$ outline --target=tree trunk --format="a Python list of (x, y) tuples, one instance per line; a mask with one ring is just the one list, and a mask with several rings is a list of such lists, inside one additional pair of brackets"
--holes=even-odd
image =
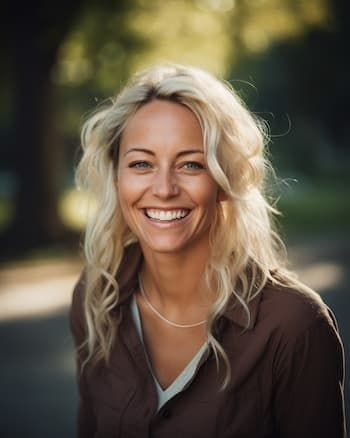
[(7, 17), (8, 22), (5, 28), (8, 47), (12, 60), (13, 82), (14, 126), (12, 143), (13, 169), (16, 177), (15, 214), (14, 220), (1, 240), (3, 254), (20, 249), (30, 248), (58, 241), (67, 233), (58, 215), (57, 204), (64, 163), (63, 145), (57, 141), (57, 127), (55, 121), (55, 87), (51, 79), (51, 73), (56, 61), (58, 50), (82, 2), (77, 0), (73, 2), (63, 0), (59, 3), (43, 3), (38, 0), (21, 5), (20, 12), (14, 1), (9, 7)]

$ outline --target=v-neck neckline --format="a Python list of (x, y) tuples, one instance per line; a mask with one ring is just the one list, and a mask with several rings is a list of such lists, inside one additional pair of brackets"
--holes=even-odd
[(143, 335), (143, 331), (140, 313), (138, 305), (135, 296), (132, 296), (131, 307), (134, 322), (143, 345), (148, 365), (152, 375), (159, 395), (159, 393), (166, 397), (167, 395), (171, 396), (169, 398), (174, 394), (182, 390), (183, 388), (193, 375), (200, 360), (204, 352), (206, 351), (208, 343), (206, 342), (202, 345), (192, 358), (182, 370), (169, 385), (165, 389), (161, 386), (155, 374), (152, 366), (146, 349)]

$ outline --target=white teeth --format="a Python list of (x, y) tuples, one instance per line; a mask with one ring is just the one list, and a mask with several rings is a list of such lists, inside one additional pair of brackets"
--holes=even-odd
[(165, 212), (165, 214), (161, 214), (162, 221), (163, 220), (171, 220), (173, 219), (173, 215), (170, 211), (166, 211), (168, 212)]
[(171, 221), (176, 219), (180, 219), (184, 217), (188, 214), (188, 210), (168, 210), (166, 211), (162, 210), (150, 209), (146, 209), (146, 213), (148, 217), (162, 221)]

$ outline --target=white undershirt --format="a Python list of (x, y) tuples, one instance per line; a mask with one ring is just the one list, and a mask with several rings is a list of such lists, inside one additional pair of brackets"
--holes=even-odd
[(132, 316), (139, 335), (144, 347), (149, 367), (155, 383), (158, 397), (158, 410), (170, 399), (180, 392), (193, 376), (200, 360), (207, 347), (207, 342), (205, 342), (192, 359), (172, 383), (165, 389), (161, 387), (154, 373), (148, 357), (144, 342), (142, 326), (140, 315), (137, 303), (135, 296), (133, 296), (131, 306)]

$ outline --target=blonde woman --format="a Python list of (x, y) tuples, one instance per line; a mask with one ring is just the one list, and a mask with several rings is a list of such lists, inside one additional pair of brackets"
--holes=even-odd
[(80, 402), (78, 435), (82, 438), (149, 437), (341, 438), (345, 436), (342, 390), (343, 386), (343, 350), (333, 315), (317, 294), (298, 282), (283, 262), (283, 244), (270, 225), (274, 211), (264, 196), (269, 165), (264, 155), (265, 128), (244, 106), (232, 89), (204, 71), (179, 65), (157, 66), (135, 76), (110, 104), (87, 121), (82, 132), (83, 156), (78, 168), (78, 183), (93, 194), (98, 206), (87, 226), (85, 238), (86, 267), (74, 291), (71, 313), (71, 326), (77, 348)]

